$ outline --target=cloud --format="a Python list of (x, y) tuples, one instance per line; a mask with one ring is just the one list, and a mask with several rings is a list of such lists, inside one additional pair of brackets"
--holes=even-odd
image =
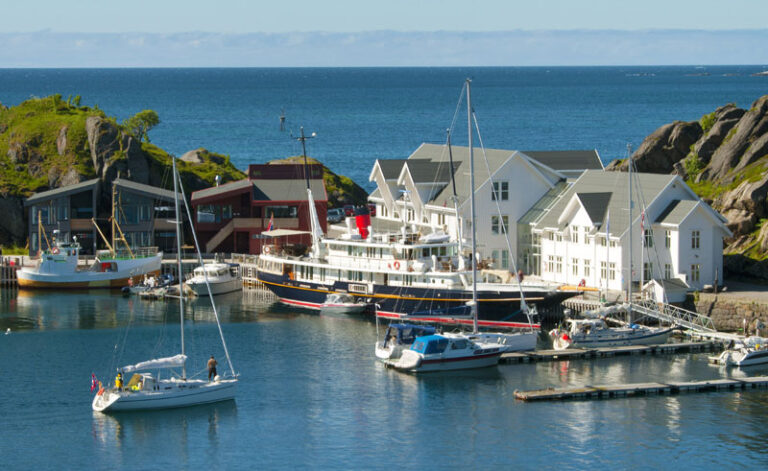
[(0, 33), (0, 67), (193, 67), (370, 66), (509, 66), (562, 65), (613, 65), (768, 64), (768, 48), (757, 47), (768, 41), (768, 30), (707, 31), (703, 30), (649, 30), (629, 31), (611, 30), (529, 31), (516, 30), (497, 32), (406, 32), (384, 31), (338, 33), (314, 32), (230, 34), (199, 32), (164, 34), (142, 33), (59, 33), (48, 31), (29, 33)]

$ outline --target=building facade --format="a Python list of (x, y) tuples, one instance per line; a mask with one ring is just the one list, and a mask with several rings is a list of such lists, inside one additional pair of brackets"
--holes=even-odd
[[(232, 252), (260, 254), (262, 245), (271, 243), (261, 235), (271, 224), (273, 229), (288, 229), (308, 232), (291, 236), (284, 242), (310, 244), (311, 238), (308, 233), (311, 227), (306, 186), (307, 177), (304, 165), (284, 164), (275, 165), (263, 164), (249, 166), (247, 179), (194, 192), (191, 197), (194, 214), (194, 227), (203, 250), (208, 253), (219, 252)], [(322, 177), (322, 165), (313, 164), (306, 167), (317, 213), (323, 232), (327, 231), (327, 197)]]
[(130, 247), (155, 247), (164, 252), (176, 252), (175, 212), (174, 193), (171, 191), (119, 178), (113, 182), (116, 219)]

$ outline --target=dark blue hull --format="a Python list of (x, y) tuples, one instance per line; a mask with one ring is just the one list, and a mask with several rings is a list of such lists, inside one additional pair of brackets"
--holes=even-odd
[[(467, 316), (471, 314), (467, 302), (471, 301), (472, 293), (468, 290), (431, 289), (426, 288), (379, 285), (373, 284), (373, 292), (365, 292), (369, 289), (367, 284), (337, 281), (331, 286), (303, 281), (292, 280), (286, 275), (280, 275), (259, 271), (258, 279), (284, 303), (318, 310), (328, 294), (333, 292), (348, 293), (376, 306), (377, 316), (386, 318), (397, 319), (409, 316), (417, 316), (426, 321), (441, 322), (457, 322), (455, 317)], [(481, 325), (511, 327), (521, 327), (529, 325), (527, 318), (520, 308), (520, 295), (507, 292), (478, 291), (478, 321)], [(551, 314), (560, 312), (562, 301), (579, 293), (566, 291), (542, 291), (526, 291), (526, 302), (530, 305), (536, 305), (539, 314), (545, 317)], [(458, 323), (473, 323), (469, 318)]]

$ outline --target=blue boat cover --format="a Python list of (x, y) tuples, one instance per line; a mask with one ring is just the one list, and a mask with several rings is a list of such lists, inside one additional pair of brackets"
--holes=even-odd
[(427, 354), (440, 353), (444, 351), (448, 345), (449, 341), (448, 339), (440, 335), (429, 335), (416, 338), (410, 349), (423, 354)]

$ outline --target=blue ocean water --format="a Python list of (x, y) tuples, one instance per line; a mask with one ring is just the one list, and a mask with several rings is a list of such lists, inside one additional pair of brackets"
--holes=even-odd
[[(703, 380), (728, 376), (767, 375), (768, 366), (726, 370), (708, 365), (706, 355), (640, 356), (509, 365), (481, 370), (411, 376), (387, 369), (373, 358), (376, 324), (359, 318), (315, 314), (263, 303), (253, 291), (217, 297), (225, 336), (241, 381), (236, 401), (184, 409), (107, 415), (91, 412), (90, 374), (109, 383), (117, 366), (179, 352), (178, 305), (171, 302), (130, 299), (102, 291), (63, 293), (0, 290), (0, 332), (11, 327), (10, 335), (0, 335), (0, 422), (0, 469), (485, 469), (496, 466), (502, 469), (682, 469), (762, 468), (768, 459), (768, 391), (721, 392), (607, 400), (525, 404), (514, 400), (514, 390), (631, 382)], [(208, 300), (196, 300), (189, 306), (185, 316), (189, 374), (204, 372), (206, 356), (214, 353), (224, 369), (224, 356)]]
[[(29, 97), (56, 93), (82, 96), (82, 104), (97, 105), (121, 121), (143, 109), (155, 109), (163, 122), (149, 133), (154, 143), (178, 155), (199, 147), (229, 155), (238, 167), (302, 153), (300, 145), (289, 136), (303, 126), (309, 132), (317, 132), (317, 137), (308, 141), (308, 153), (371, 191), (368, 179), (375, 158), (406, 158), (421, 142), (442, 143), (452, 121), (464, 79), (473, 79), (473, 101), (486, 147), (528, 150), (597, 149), (604, 161), (625, 156), (627, 142), (637, 147), (644, 137), (660, 126), (675, 120), (694, 120), (729, 102), (748, 108), (754, 100), (768, 92), (768, 78), (750, 75), (764, 69), (758, 66), (644, 67), (498, 67), (476, 68), (268, 68), (228, 69), (0, 69), (0, 102), (13, 106)], [(466, 142), (466, 124), (460, 121), (454, 143)], [(284, 109), (288, 131), (279, 132), (279, 117)]]

